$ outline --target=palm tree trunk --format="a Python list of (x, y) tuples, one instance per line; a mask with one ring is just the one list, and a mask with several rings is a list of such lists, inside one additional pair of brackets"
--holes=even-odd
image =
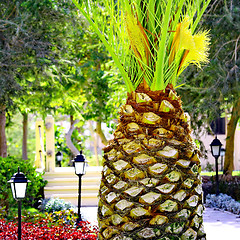
[(231, 118), (227, 126), (227, 131), (226, 146), (226, 150), (224, 166), (224, 175), (229, 175), (231, 176), (234, 169), (234, 144), (235, 132), (239, 118), (240, 118), (240, 101), (237, 101), (234, 105), (232, 111)]
[[(104, 149), (104, 156), (102, 177), (100, 186), (98, 210), (99, 234), (99, 240), (127, 239), (132, 240), (146, 239), (157, 240), (163, 239), (202, 240), (206, 239), (203, 227), (203, 221), (202, 217), (203, 209), (200, 170), (199, 150), (197, 149), (191, 136), (187, 116), (183, 112), (180, 99), (171, 85), (164, 91), (149, 91), (139, 88), (135, 93), (129, 94), (126, 105), (121, 108), (119, 122), (113, 138)], [(139, 96), (144, 97), (145, 101), (138, 102)]]

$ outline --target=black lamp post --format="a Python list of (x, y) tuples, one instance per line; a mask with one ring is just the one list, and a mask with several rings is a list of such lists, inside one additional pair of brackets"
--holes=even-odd
[(77, 224), (81, 222), (82, 220), (80, 211), (81, 205), (81, 181), (82, 177), (85, 173), (86, 160), (83, 154), (81, 149), (79, 156), (78, 154), (74, 159), (74, 163), (75, 173), (79, 178), (79, 182), (78, 201), (78, 215)]
[(211, 147), (211, 152), (214, 158), (215, 158), (216, 172), (216, 195), (219, 195), (219, 187), (218, 170), (218, 159), (220, 155), (221, 149), (222, 144), (218, 138), (217, 140), (217, 135), (210, 145)]
[(21, 240), (21, 200), (23, 200), (24, 199), (26, 195), (27, 183), (30, 182), (25, 176), (24, 174), (20, 172), (19, 167), (18, 168), (18, 172), (14, 174), (10, 180), (8, 181), (11, 185), (12, 195), (13, 193), (13, 198), (18, 201), (18, 240)]
[(58, 161), (60, 168), (61, 166), (61, 161), (63, 160), (63, 156), (62, 152), (58, 151), (56, 154), (56, 155), (57, 163)]

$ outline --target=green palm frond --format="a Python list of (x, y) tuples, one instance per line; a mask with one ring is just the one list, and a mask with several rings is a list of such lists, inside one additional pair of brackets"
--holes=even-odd
[[(111, 55), (123, 78), (126, 84), (128, 92), (134, 91), (141, 82), (145, 81), (152, 90), (163, 90), (170, 83), (176, 85), (179, 74), (191, 63), (198, 65), (203, 62), (207, 62), (207, 54), (209, 39), (207, 33), (202, 31), (202, 36), (195, 33), (199, 22), (210, 1), (211, 0), (81, 0), (83, 1), (72, 0), (82, 15), (84, 15)], [(203, 57), (201, 60), (201, 53)]]

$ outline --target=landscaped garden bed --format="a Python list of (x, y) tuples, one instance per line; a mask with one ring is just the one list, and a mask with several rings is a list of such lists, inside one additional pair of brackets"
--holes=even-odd
[[(36, 173), (34, 168), (30, 167), (31, 165), (26, 162), (19, 162), (13, 158), (3, 159), (1, 157), (2, 165), (1, 172), (2, 176), (1, 180), (2, 186), (6, 186), (0, 190), (1, 195), (6, 197), (2, 199), (0, 206), (0, 239), (7, 240), (13, 240), (18, 239), (18, 230), (17, 207), (16, 201), (12, 199), (10, 187), (7, 182), (16, 170), (16, 168), (19, 164), (24, 171), (28, 173), (28, 176), (31, 180), (31, 187), (27, 195), (27, 199), (23, 201), (22, 222), (22, 240), (53, 239), (60, 239), (72, 240), (76, 239), (87, 240), (93, 240), (97, 239), (98, 233), (98, 226), (92, 226), (88, 221), (82, 221), (80, 225), (76, 227), (77, 213), (72, 209), (76, 208), (72, 204), (60, 199), (44, 199), (39, 206), (39, 198), (42, 199), (39, 195), (39, 189), (45, 185), (41, 174)], [(240, 214), (240, 203), (238, 202), (240, 199), (240, 176), (235, 176), (229, 179), (225, 179), (220, 175), (219, 187), (221, 194), (218, 196), (214, 195), (216, 188), (215, 176), (203, 176), (203, 187), (205, 198), (205, 206), (210, 207), (217, 208), (232, 212), (236, 214)]]
[[(36, 223), (24, 222), (22, 224), (22, 240), (33, 240), (42, 239), (40, 240), (49, 239), (53, 240), (55, 239), (78, 240), (76, 239), (87, 240), (93, 240), (97, 239), (98, 227), (92, 227), (89, 222), (84, 222), (86, 221), (81, 222), (78, 228), (68, 225), (61, 225), (57, 226), (55, 225), (49, 226), (49, 220), (43, 220)], [(11, 222), (7, 222), (4, 220), (0, 220), (0, 239), (9, 240), (13, 240), (18, 239), (18, 230), (17, 223)]]
[[(220, 175), (219, 178), (219, 189), (220, 193), (227, 194), (227, 195), (232, 197), (234, 200), (239, 201), (240, 201), (240, 176), (233, 176), (229, 178), (224, 178), (223, 175)], [(216, 185), (215, 176), (202, 176), (203, 188), (204, 194), (204, 198), (206, 201), (206, 196), (209, 194), (215, 194), (216, 192)]]
[(93, 240), (97, 239), (98, 229), (96, 226), (91, 226), (89, 222), (83, 221), (76, 227), (76, 222), (78, 217), (76, 212), (74, 210), (75, 207), (70, 203), (65, 202), (60, 199), (48, 199), (42, 200), (41, 205), (39, 200), (42, 199), (43, 195), (41, 191), (46, 184), (43, 178), (43, 174), (37, 172), (30, 160), (21, 160), (13, 157), (3, 158), (0, 157), (0, 183), (1, 187), (0, 192), (0, 240), (13, 240), (18, 239), (18, 206), (17, 201), (13, 198), (10, 185), (8, 182), (19, 167), (27, 176), (30, 181), (27, 191), (26, 197), (22, 202), (22, 222), (21, 226), (22, 234), (22, 240), (29, 240), (60, 239), (73, 240), (77, 239), (86, 240)]
[(216, 185), (215, 176), (202, 176), (205, 205), (207, 207), (216, 208), (231, 212), (240, 215), (240, 176), (233, 176), (229, 178), (224, 178), (223, 175), (220, 175), (219, 180), (219, 186), (220, 194), (216, 196)]
[[(93, 240), (97, 239), (98, 230), (98, 226), (92, 226), (89, 222), (85, 221), (80, 222), (80, 224), (76, 225), (78, 214), (73, 210), (73, 206), (61, 199), (47, 199), (49, 200), (44, 200), (40, 206), (40, 210), (33, 208), (23, 209), (22, 216), (22, 240), (34, 240), (55, 239), (78, 240), (76, 239), (87, 240)], [(8, 216), (6, 217), (4, 210), (0, 208), (0, 239), (8, 240), (12, 240), (17, 239), (18, 235), (18, 226), (17, 209), (13, 208), (8, 212)]]

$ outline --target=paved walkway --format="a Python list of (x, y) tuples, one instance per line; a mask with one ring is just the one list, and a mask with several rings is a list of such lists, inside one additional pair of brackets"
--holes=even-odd
[(205, 231), (207, 234), (207, 240), (240, 240), (240, 216), (231, 213), (226, 211), (216, 210), (207, 207), (204, 213), (204, 225)]
[[(207, 234), (207, 240), (240, 240), (240, 216), (232, 214), (232, 213), (224, 211), (212, 209), (213, 208), (206, 208), (205, 212), (204, 213), (204, 225), (205, 231)], [(97, 225), (97, 207), (83, 207), (81, 211), (82, 213), (83, 218), (90, 222), (91, 224), (96, 225)]]

